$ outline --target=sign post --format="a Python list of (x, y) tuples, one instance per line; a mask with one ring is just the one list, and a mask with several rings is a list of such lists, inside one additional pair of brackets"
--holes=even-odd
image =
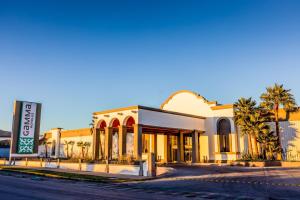
[(13, 120), (12, 135), (10, 153), (10, 158), (23, 157), (37, 157), (38, 155), (39, 134), (40, 130), (41, 107), (40, 103), (29, 102), (23, 101), (15, 101), (14, 105)]

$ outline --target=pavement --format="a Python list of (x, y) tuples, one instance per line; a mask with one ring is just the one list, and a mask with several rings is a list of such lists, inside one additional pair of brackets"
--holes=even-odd
[(150, 180), (143, 180), (121, 183), (96, 183), (81, 181), (64, 180), (16, 174), (4, 174), (0, 173), (0, 199), (82, 199), (158, 199), (158, 200), (167, 198), (178, 199), (300, 199), (300, 168), (252, 168), (240, 167), (218, 166), (177, 166), (172, 174), (162, 178)]
[(120, 179), (137, 180), (148, 180), (149, 178), (150, 177), (140, 176), (131, 175), (121, 174), (115, 174), (100, 172), (93, 172), (74, 170), (67, 169), (53, 168), (47, 168), (35, 167), (17, 166), (9, 166), (12, 168), (19, 168), (30, 169), (41, 170), (45, 170), (57, 172), (74, 173), (76, 174), (87, 175), (97, 176), (111, 178)]

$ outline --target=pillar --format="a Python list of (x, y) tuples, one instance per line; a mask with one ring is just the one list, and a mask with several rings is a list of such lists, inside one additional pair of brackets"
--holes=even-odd
[[(60, 144), (61, 140), (60, 142), (61, 138), (61, 128), (56, 128), (51, 130), (52, 134), (52, 139), (56, 142), (51, 145), (55, 145), (55, 149), (54, 156), (55, 158), (59, 158), (60, 156), (60, 146), (61, 146)], [(50, 152), (50, 156), (52, 153), (53, 152)], [(52, 148), (51, 149), (52, 151)]]
[(134, 124), (134, 155), (135, 159), (140, 160), (142, 157), (142, 127), (138, 124)]
[(230, 151), (233, 152), (237, 152), (237, 138), (236, 134), (232, 133), (230, 135), (229, 133), (230, 141)]
[(219, 136), (220, 135), (216, 134), (214, 136), (214, 149), (216, 153), (219, 152), (220, 152), (220, 143)]
[(178, 139), (179, 144), (178, 149), (180, 151), (178, 151), (180, 155), (179, 156), (181, 162), (184, 162), (184, 145), (185, 147), (184, 140), (184, 134), (180, 132), (179, 135), (179, 141)]
[(93, 131), (93, 143), (92, 141), (93, 149), (93, 160), (99, 159), (99, 147), (100, 133), (99, 129), (94, 128)]
[(168, 135), (164, 135), (164, 162), (167, 163), (168, 163), (170, 157), (170, 153), (169, 146), (170, 148), (170, 143)]
[(112, 151), (112, 129), (113, 131), (112, 127), (106, 127), (105, 130), (105, 159), (111, 159)]
[(196, 163), (199, 162), (199, 141), (198, 132), (196, 131), (195, 130), (192, 134), (192, 163)]
[(126, 156), (126, 141), (127, 127), (125, 126), (120, 126), (119, 129), (118, 141), (119, 149), (119, 159), (125, 158), (123, 157)]
[(151, 134), (150, 137), (150, 153), (153, 153), (154, 155), (155, 161), (157, 158), (157, 134), (153, 133), (155, 134)]

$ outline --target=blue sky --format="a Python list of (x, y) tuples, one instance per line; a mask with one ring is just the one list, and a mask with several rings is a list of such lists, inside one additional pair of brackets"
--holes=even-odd
[(42, 131), (59, 126), (67, 129), (87, 127), (91, 120), (91, 113), (95, 111), (138, 104), (157, 107), (173, 92), (183, 89), (195, 91), (210, 100), (217, 100), (221, 103), (233, 103), (237, 98), (253, 96), (256, 100), (266, 87), (276, 82), (281, 83), (292, 90), (300, 105), (300, 1), (261, 1), (224, 1), (133, 1), (27, 1), (1, 0), (0, 6), (0, 129), (10, 130), (11, 126), (13, 103), (14, 99), (43, 102), (42, 121)]

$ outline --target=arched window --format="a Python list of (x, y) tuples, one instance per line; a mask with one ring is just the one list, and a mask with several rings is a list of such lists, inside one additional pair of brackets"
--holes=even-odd
[(135, 123), (135, 122), (134, 118), (130, 116), (126, 121), (126, 126), (128, 127), (132, 127)]
[(97, 126), (97, 128), (102, 130), (106, 127), (106, 123), (103, 119), (101, 122), (100, 120)]
[(230, 120), (226, 118), (222, 118), (218, 120), (217, 125), (217, 132), (219, 136), (220, 153), (221, 152), (230, 152), (230, 140), (229, 135), (231, 132), (231, 127)]
[(114, 128), (118, 128), (120, 125), (120, 123), (118, 119), (114, 119), (111, 124), (113, 125), (110, 125)]

